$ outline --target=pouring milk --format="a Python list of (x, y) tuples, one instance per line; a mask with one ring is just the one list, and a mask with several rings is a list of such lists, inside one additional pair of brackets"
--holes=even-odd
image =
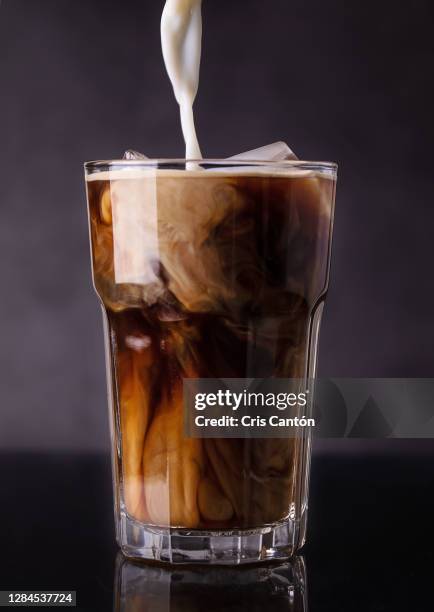
[(201, 6), (202, 0), (167, 0), (163, 10), (161, 22), (161, 36), (163, 56), (167, 72), (171, 81), (176, 99), (179, 105), (182, 130), (186, 148), (185, 159), (201, 159), (202, 157), (195, 130), (193, 111), (193, 105), (198, 89), (201, 48), (202, 25)]

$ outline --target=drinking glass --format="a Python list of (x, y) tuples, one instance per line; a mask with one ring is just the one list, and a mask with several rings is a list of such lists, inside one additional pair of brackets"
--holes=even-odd
[(306, 429), (291, 438), (191, 438), (184, 431), (183, 382), (188, 379), (314, 378), (319, 328), (328, 282), (336, 177), (335, 163), (294, 161), (264, 162), (232, 160), (154, 160), (89, 161), (85, 166), (94, 288), (101, 301), (104, 321), (117, 541), (126, 556), (176, 563), (237, 564), (290, 557), (305, 541), (310, 455), (310, 431)]

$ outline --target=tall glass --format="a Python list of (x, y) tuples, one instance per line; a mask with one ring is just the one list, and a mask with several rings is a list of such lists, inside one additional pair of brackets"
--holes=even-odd
[(85, 164), (94, 286), (103, 306), (112, 445), (116, 529), (118, 542), (126, 556), (172, 562), (236, 564), (288, 557), (301, 547), (305, 539), (311, 435), (305, 432), (287, 439), (193, 438), (184, 434), (183, 380), (194, 378), (314, 378), (319, 327), (328, 280), (336, 175), (335, 164), (297, 161), (265, 162), (218, 160), (189, 161), (181, 160), (95, 161)]

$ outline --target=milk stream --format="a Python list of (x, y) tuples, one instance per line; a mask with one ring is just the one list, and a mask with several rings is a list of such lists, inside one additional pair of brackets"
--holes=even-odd
[(166, 0), (161, 19), (161, 39), (163, 56), (167, 72), (171, 81), (176, 99), (180, 108), (181, 125), (186, 148), (185, 155), (186, 159), (201, 159), (202, 157), (196, 134), (193, 111), (193, 104), (198, 90), (201, 48), (202, 25), (201, 6), (202, 0)]

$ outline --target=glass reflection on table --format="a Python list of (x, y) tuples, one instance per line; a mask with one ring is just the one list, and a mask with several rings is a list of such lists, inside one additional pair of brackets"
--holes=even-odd
[(116, 563), (114, 597), (114, 611), (120, 612), (219, 612), (223, 610), (257, 612), (270, 609), (274, 612), (307, 612), (306, 568), (303, 557), (297, 556), (286, 562), (244, 567), (203, 567), (189, 566), (167, 567), (152, 565), (147, 565), (127, 559), (119, 552)]

